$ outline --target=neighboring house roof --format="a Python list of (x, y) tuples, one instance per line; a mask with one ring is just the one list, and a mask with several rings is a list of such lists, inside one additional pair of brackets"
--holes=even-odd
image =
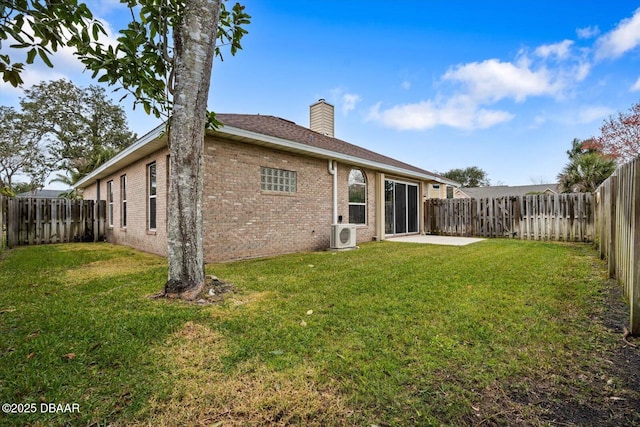
[(27, 192), (20, 193), (15, 196), (18, 198), (59, 198), (60, 194), (68, 192), (70, 190), (63, 190), (41, 189), (43, 190), (38, 190)]
[(555, 194), (559, 193), (558, 184), (552, 184), (533, 185), (517, 186), (492, 186), (484, 187), (460, 188), (456, 190), (462, 197), (477, 198), (486, 198), (491, 197), (493, 198), (511, 196), (521, 196), (529, 194), (542, 194), (540, 193)]
[[(216, 119), (224, 125), (217, 130), (206, 133), (211, 136), (219, 135), (234, 140), (299, 153), (315, 157), (333, 159), (364, 167), (373, 168), (388, 173), (394, 173), (425, 180), (432, 180), (455, 186), (460, 184), (436, 174), (332, 137), (327, 136), (279, 117), (264, 115), (234, 114), (216, 114)], [(77, 183), (77, 188), (83, 188), (89, 185), (96, 179), (100, 179), (153, 152), (166, 146), (166, 136), (163, 135), (165, 128), (164, 123), (147, 134)]]

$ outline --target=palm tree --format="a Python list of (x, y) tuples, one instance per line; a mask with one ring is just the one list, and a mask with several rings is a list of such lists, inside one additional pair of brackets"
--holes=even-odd
[(49, 182), (58, 182), (66, 185), (69, 189), (68, 191), (64, 192), (59, 195), (60, 198), (73, 199), (80, 198), (73, 187), (85, 174), (83, 174), (73, 169), (68, 169), (69, 176), (58, 173), (55, 178)]
[(615, 171), (616, 167), (615, 161), (600, 153), (596, 152), (588, 152), (570, 156), (571, 160), (569, 164), (566, 165), (558, 176), (561, 191), (566, 193), (569, 192), (594, 192), (600, 184), (610, 176)]
[(56, 174), (56, 178), (52, 179), (51, 182), (60, 182), (71, 188), (68, 192), (61, 193), (59, 197), (72, 199), (80, 197), (73, 188), (83, 177), (107, 161), (116, 154), (116, 150), (111, 148), (107, 148), (100, 146), (96, 146), (88, 158), (84, 159), (75, 159), (65, 168), (68, 175)]

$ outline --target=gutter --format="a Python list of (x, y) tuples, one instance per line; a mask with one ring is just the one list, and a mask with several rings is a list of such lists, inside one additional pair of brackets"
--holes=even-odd
[(162, 123), (152, 130), (137, 140), (135, 143), (121, 151), (113, 157), (77, 182), (74, 187), (76, 189), (85, 187), (91, 185), (96, 178), (94, 177), (98, 176), (116, 163), (125, 160), (130, 155), (143, 148), (148, 144), (160, 137), (165, 130), (165, 123)]
[[(220, 135), (228, 135), (255, 144), (269, 146), (316, 157), (327, 158), (335, 162), (340, 161), (358, 166), (382, 171), (386, 173), (403, 175), (417, 179), (434, 181), (459, 188), (460, 183), (438, 176), (427, 173), (423, 173), (375, 161), (363, 159), (358, 157), (308, 145), (231, 126), (224, 125), (221, 129), (214, 131), (207, 131), (207, 135), (213, 136)], [(123, 162), (123, 167), (130, 163), (124, 160), (130, 155), (142, 150), (149, 144), (157, 140), (163, 133), (166, 125), (163, 123), (142, 137), (135, 143), (122, 151), (75, 184), (76, 189), (86, 187), (96, 179), (107, 175), (109, 169), (119, 162)]]
[(337, 161), (330, 159), (328, 161), (328, 172), (332, 175), (333, 179), (333, 194), (332, 192), (333, 200), (333, 213), (332, 224), (338, 224), (338, 213), (337, 215), (338, 207), (337, 209), (338, 200), (337, 202), (338, 197), (337, 182), (338, 178), (337, 173), (338, 168), (337, 167)]
[(301, 143), (229, 126), (226, 125), (215, 133), (225, 134), (242, 138), (246, 138), (264, 145), (274, 146), (287, 149), (291, 151), (314, 155), (317, 157), (323, 157), (341, 161), (363, 167), (375, 169), (387, 172), (410, 176), (417, 179), (430, 180), (457, 187), (461, 184), (446, 178), (426, 173), (422, 173), (403, 168), (361, 158), (321, 148), (306, 145)]

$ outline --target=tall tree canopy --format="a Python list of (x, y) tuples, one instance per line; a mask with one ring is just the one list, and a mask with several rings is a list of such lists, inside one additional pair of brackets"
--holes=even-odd
[(105, 89), (94, 85), (81, 89), (68, 81), (63, 79), (58, 81), (42, 82), (25, 90), (25, 96), (20, 103), (25, 117), (38, 132), (44, 136), (49, 153), (58, 167), (66, 171), (74, 171), (83, 176), (135, 141), (136, 135), (128, 130), (126, 116), (122, 107), (113, 103), (107, 96)]
[(42, 185), (50, 172), (50, 162), (48, 158), (46, 148), (41, 145), (42, 136), (23, 115), (11, 107), (0, 106), (0, 188), (4, 188), (9, 195), (16, 190), (16, 177), (21, 176), (30, 180), (30, 187), (35, 188)]
[(11, 189), (17, 182), (13, 179), (18, 176), (29, 179), (31, 188), (41, 188), (45, 183), (46, 179), (52, 172), (61, 170), (74, 179), (72, 184), (103, 163), (135, 140), (135, 135), (128, 130), (124, 110), (107, 98), (105, 90), (97, 86), (80, 88), (65, 80), (42, 82), (25, 91), (25, 96), (20, 100), (21, 111), (8, 107), (0, 107), (0, 182)]
[(137, 14), (132, 10), (133, 19), (125, 30), (120, 31), (117, 48), (92, 45), (81, 50), (81, 59), (99, 80), (125, 90), (125, 96), (134, 95), (136, 103), (142, 105), (146, 112), (168, 118), (168, 135), (171, 164), (170, 168), (167, 224), (169, 272), (164, 295), (193, 299), (204, 286), (204, 254), (202, 220), (203, 160), (204, 137), (205, 127), (216, 127), (215, 115), (206, 111), (213, 57), (222, 55), (218, 43), (228, 44), (233, 55), (241, 48), (240, 39), (247, 33), (243, 26), (249, 24), (251, 18), (237, 2), (229, 12), (222, 0), (168, 0), (159, 4), (154, 0), (129, 0), (129, 6), (136, 3), (140, 8)]
[[(66, 45), (76, 47), (98, 40), (99, 36), (105, 33), (101, 23), (94, 19), (93, 14), (84, 3), (80, 3), (76, 0), (52, 1), (46, 0), (0, 0), (0, 48), (6, 41), (14, 48), (27, 50), (26, 64), (33, 64), (38, 57), (49, 67), (53, 67), (50, 56), (60, 48)], [(14, 62), (8, 53), (4, 49), (0, 56), (0, 72), (4, 81), (17, 87), (23, 83), (21, 75), (25, 67), (24, 63)]]
[[(244, 12), (245, 7), (237, 3), (228, 11), (224, 0), (167, 0), (160, 2), (156, 0), (120, 0), (130, 6), (132, 19), (126, 29), (121, 30), (117, 46), (105, 46), (99, 43), (87, 43), (82, 46), (79, 56), (81, 60), (99, 81), (112, 85), (125, 92), (122, 99), (132, 94), (135, 105), (142, 105), (147, 113), (167, 119), (171, 118), (174, 104), (178, 91), (178, 72), (182, 64), (184, 50), (189, 43), (195, 41), (187, 38), (179, 30), (191, 25), (189, 30), (201, 35), (204, 30), (213, 30), (212, 40), (196, 41), (209, 43), (215, 55), (223, 59), (221, 46), (229, 46), (230, 52), (234, 56), (241, 47), (241, 39), (247, 32), (243, 27), (250, 23), (250, 16)], [(205, 27), (203, 22), (187, 21), (187, 11), (200, 7), (209, 14), (215, 12), (215, 26), (211, 28)], [(208, 114), (207, 125), (212, 128), (217, 125), (214, 114)]]
[(463, 169), (452, 169), (442, 174), (445, 177), (458, 182), (462, 184), (462, 187), (472, 187), (489, 186), (490, 182), (485, 171), (475, 166), (474, 166)]
[[(215, 116), (206, 111), (213, 57), (220, 54), (220, 46), (215, 43), (228, 44), (233, 55), (241, 48), (240, 41), (246, 32), (243, 26), (249, 24), (250, 17), (237, 2), (229, 12), (222, 0), (119, 0), (130, 8), (132, 19), (126, 29), (121, 30), (117, 46), (107, 46), (96, 42), (103, 28), (93, 23), (93, 16), (84, 5), (77, 5), (74, 0), (67, 1), (74, 6), (61, 11), (49, 12), (47, 6), (50, 2), (16, 0), (1, 11), (7, 16), (19, 15), (56, 21), (38, 35), (51, 43), (52, 48), (65, 42), (61, 35), (67, 26), (72, 35), (65, 43), (74, 47), (82, 61), (99, 81), (114, 85), (135, 97), (135, 102), (142, 105), (146, 112), (168, 118), (168, 137), (171, 162), (168, 199), (168, 246), (169, 272), (164, 294), (193, 299), (204, 285), (204, 260), (202, 218), (202, 200), (203, 178), (202, 156), (205, 126), (216, 126)], [(28, 61), (48, 46), (46, 41), (41, 50), (28, 43), (18, 47), (29, 48)], [(12, 72), (20, 74), (21, 68), (14, 68)], [(4, 9), (14, 9), (7, 14)]]
[(595, 147), (592, 140), (588, 140), (582, 141), (578, 139), (573, 139), (571, 149), (567, 151), (569, 162), (563, 169), (558, 177), (561, 192), (594, 192), (600, 184), (610, 176), (616, 170), (616, 163), (612, 158), (598, 151)]
[(605, 120), (600, 130), (601, 135), (589, 142), (594, 149), (617, 160), (618, 163), (624, 163), (640, 156), (640, 101), (631, 107), (628, 112), (620, 113), (616, 116), (611, 116)]

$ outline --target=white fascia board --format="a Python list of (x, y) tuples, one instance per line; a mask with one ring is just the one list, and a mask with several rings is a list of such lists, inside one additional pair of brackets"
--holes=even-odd
[(135, 143), (121, 151), (108, 161), (83, 178), (75, 184), (75, 188), (84, 188), (99, 176), (114, 165), (125, 160), (129, 156), (140, 150), (148, 144), (160, 137), (165, 130), (165, 123), (162, 123), (152, 130), (137, 140)]
[[(295, 151), (330, 159), (339, 160), (359, 166), (367, 167), (389, 173), (394, 173), (411, 177), (422, 180), (430, 180), (458, 187), (460, 183), (443, 178), (428, 174), (424, 174), (410, 170), (360, 158), (288, 140), (225, 125), (215, 131), (207, 131), (208, 135), (224, 134), (261, 142), (290, 151)], [(75, 188), (83, 188), (87, 186), (94, 180), (103, 175), (109, 169), (122, 161), (123, 167), (128, 165), (126, 158), (132, 155), (161, 136), (165, 129), (165, 123), (162, 123), (139, 139), (132, 145), (128, 147), (76, 183)]]
[(263, 142), (269, 145), (282, 148), (288, 151), (292, 151), (306, 153), (314, 156), (343, 161), (347, 163), (378, 170), (385, 172), (400, 174), (422, 180), (431, 180), (458, 187), (460, 183), (443, 178), (428, 174), (425, 174), (395, 166), (369, 160), (329, 150), (311, 146), (297, 142), (229, 126), (223, 126), (213, 134), (226, 134), (242, 138)]

